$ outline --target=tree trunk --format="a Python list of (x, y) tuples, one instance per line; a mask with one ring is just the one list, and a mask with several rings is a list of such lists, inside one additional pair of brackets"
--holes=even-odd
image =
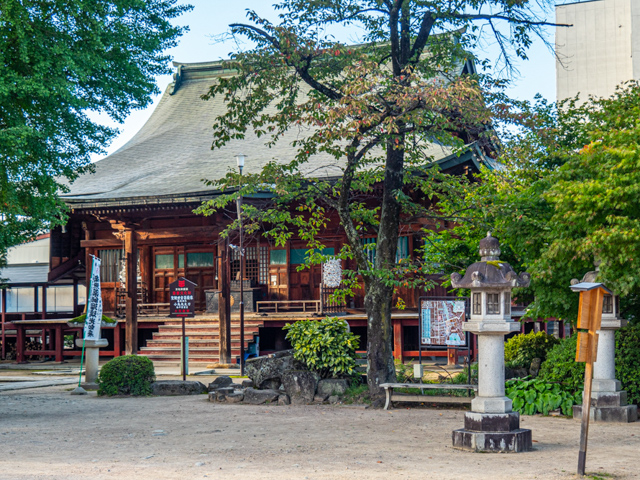
[(379, 279), (374, 279), (370, 283), (364, 298), (364, 304), (367, 314), (367, 358), (368, 362), (367, 375), (369, 390), (372, 401), (372, 405), (376, 408), (381, 408), (384, 404), (385, 396), (384, 391), (380, 386), (383, 382), (396, 382), (396, 375), (393, 357), (391, 312), (393, 293), (393, 287), (387, 286)]

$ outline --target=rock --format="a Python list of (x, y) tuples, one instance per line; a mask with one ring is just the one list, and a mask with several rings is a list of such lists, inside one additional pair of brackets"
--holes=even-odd
[(242, 385), (241, 385), (243, 389), (246, 388), (253, 388), (254, 386), (253, 381), (249, 379), (249, 380), (246, 379), (242, 381)]
[(260, 384), (259, 388), (262, 389), (267, 389), (278, 390), (281, 388), (282, 384), (280, 378), (273, 378), (265, 380)]
[(224, 387), (216, 390), (215, 391), (215, 397), (217, 401), (222, 402), (226, 401), (226, 395), (234, 393), (235, 389), (228, 387)]
[(349, 387), (348, 380), (344, 379), (323, 379), (319, 381), (317, 389), (317, 393), (323, 395), (327, 396), (334, 395), (343, 395)]
[(232, 383), (228, 386), (230, 388), (234, 388), (236, 390), (240, 390), (244, 388), (246, 388), (241, 385), (242, 384)]
[(514, 378), (522, 378), (528, 376), (528, 372), (527, 369), (522, 368), (516, 369), (514, 369), (506, 367), (505, 370), (505, 378), (506, 380)]
[(340, 397), (336, 395), (333, 395), (329, 397), (328, 400), (330, 404), (335, 404), (339, 403), (340, 399)]
[(228, 376), (220, 376), (208, 385), (208, 391), (210, 392), (216, 390), (220, 388), (227, 387), (232, 384), (232, 379)]
[(542, 362), (540, 358), (534, 358), (531, 363), (529, 371), (529, 373), (533, 378), (537, 377), (539, 372), (540, 368)]
[(282, 375), (282, 382), (286, 392), (290, 396), (292, 404), (297, 405), (309, 404), (313, 402), (319, 380), (319, 375), (313, 372), (301, 370), (288, 371)]
[(288, 395), (284, 394), (280, 394), (278, 398), (278, 405), (290, 405), (291, 403), (290, 397)]
[(213, 392), (209, 392), (208, 395), (208, 400), (211, 402), (215, 402), (216, 400), (216, 393), (215, 391)]
[(234, 391), (233, 393), (229, 393), (225, 395), (227, 404), (228, 403), (238, 403), (243, 401), (244, 397), (244, 392), (240, 391)]
[(247, 403), (257, 405), (262, 404), (268, 402), (273, 402), (277, 401), (280, 394), (273, 390), (259, 390), (252, 388), (248, 388), (244, 390), (244, 402)]
[(166, 380), (164, 381), (157, 381), (152, 384), (152, 394), (160, 396), (189, 395), (196, 395), (204, 393), (207, 393), (207, 387), (199, 381)]
[(329, 397), (329, 395), (316, 394), (314, 397), (314, 398), (313, 402), (317, 404), (322, 404), (326, 402)]
[(254, 388), (265, 388), (273, 385), (269, 383), (265, 383), (263, 387), (263, 382), (273, 379), (281, 381), (282, 375), (286, 372), (293, 370), (300, 370), (304, 368), (303, 364), (293, 358), (293, 350), (287, 350), (270, 355), (253, 358), (246, 361), (245, 368), (245, 374), (252, 380)]

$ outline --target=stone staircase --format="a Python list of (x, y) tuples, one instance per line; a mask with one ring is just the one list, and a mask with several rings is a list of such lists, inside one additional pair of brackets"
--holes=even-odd
[[(199, 364), (203, 366), (209, 364), (218, 363), (220, 346), (219, 337), (219, 324), (217, 319), (196, 320), (192, 319), (186, 319), (185, 330), (186, 335), (189, 339), (189, 364)], [(152, 340), (148, 340), (146, 346), (140, 349), (139, 354), (146, 356), (157, 365), (171, 366), (180, 364), (181, 359), (182, 319), (166, 321), (164, 325), (159, 325), (159, 332), (154, 332)], [(244, 335), (244, 349), (246, 350), (263, 325), (263, 320), (245, 320)], [(233, 319), (231, 329), (231, 348), (232, 360), (235, 364), (236, 359), (240, 354), (240, 327), (237, 319)]]

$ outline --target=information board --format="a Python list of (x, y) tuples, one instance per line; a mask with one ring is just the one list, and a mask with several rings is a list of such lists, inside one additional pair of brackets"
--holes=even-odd
[(196, 284), (182, 277), (168, 285), (170, 294), (169, 300), (170, 304), (170, 317), (195, 317), (195, 290)]
[(466, 343), (465, 338), (465, 334), (462, 328), (465, 318), (465, 301), (461, 300), (426, 300), (422, 299), (420, 307), (420, 341), (422, 345), (457, 346), (464, 346)]

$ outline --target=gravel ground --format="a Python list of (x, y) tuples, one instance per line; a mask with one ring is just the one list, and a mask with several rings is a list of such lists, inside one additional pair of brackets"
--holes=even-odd
[[(69, 396), (69, 387), (51, 387), (0, 393), (0, 479), (44, 479), (48, 480), (101, 479), (183, 479), (200, 478), (231, 479), (472, 479), (575, 479), (579, 438), (579, 422), (563, 418), (545, 417), (524, 417), (522, 427), (533, 429), (534, 451), (520, 454), (478, 454), (451, 449), (451, 431), (462, 427), (464, 412), (457, 410), (436, 410), (420, 408), (398, 408), (389, 412), (356, 406), (257, 406), (208, 403), (207, 396), (130, 398), (97, 398), (93, 392), (87, 396)], [(592, 478), (640, 479), (640, 425), (591, 424), (587, 469)]]

